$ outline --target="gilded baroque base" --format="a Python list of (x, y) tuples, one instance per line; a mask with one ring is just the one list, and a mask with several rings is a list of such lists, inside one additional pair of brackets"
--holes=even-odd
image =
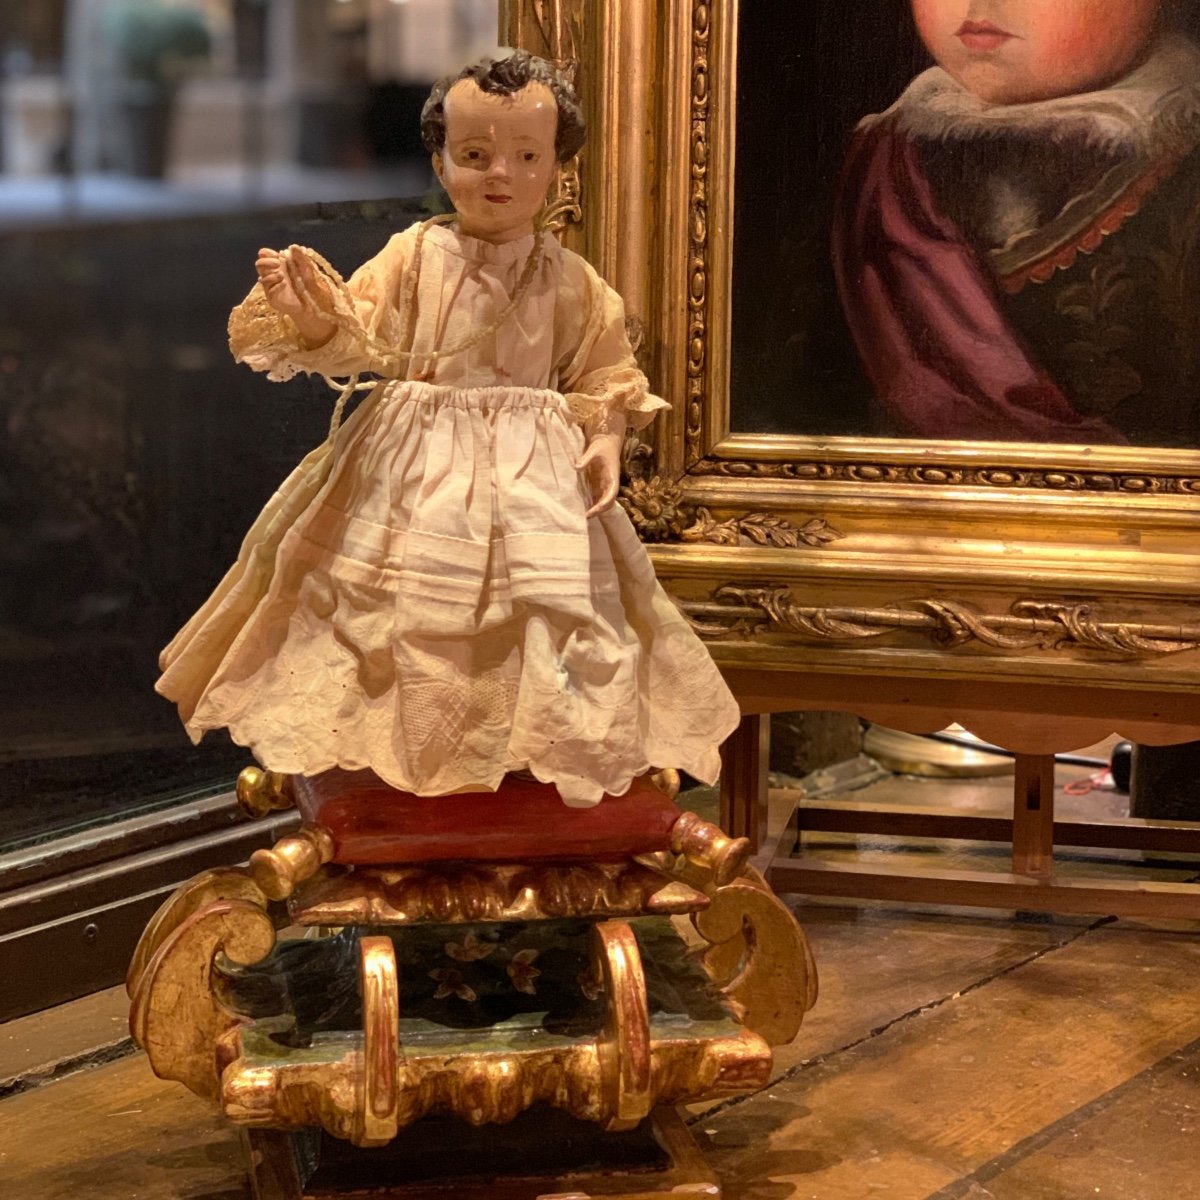
[[(774, 1046), (790, 1041), (816, 997), (816, 974), (802, 931), (746, 860), (748, 844), (675, 807), (658, 791), (653, 851), (587, 859), (561, 855), (556, 844), (524, 862), (456, 860), (369, 866), (342, 860), (336, 833), (314, 821), (253, 857), (250, 867), (205, 872), (175, 892), (148, 926), (130, 967), (131, 1029), (157, 1075), (182, 1082), (252, 1134), (256, 1186), (263, 1197), (339, 1194), (305, 1190), (319, 1175), (310, 1153), (320, 1144), (326, 1159), (363, 1152), (363, 1164), (409, 1158), (395, 1148), (432, 1121), (460, 1123), (455, 1128), (501, 1125), (493, 1136), (499, 1153), (531, 1117), (577, 1131), (558, 1140), (605, 1147), (590, 1196), (718, 1195), (669, 1106), (738, 1095), (766, 1086)], [(620, 1184), (610, 1166), (645, 1140), (645, 1121), (658, 1109), (656, 1135), (674, 1147), (654, 1186)], [(251, 769), (238, 790), (246, 810), (260, 815), (291, 803), (288, 781)], [(489, 1195), (552, 1195), (558, 1178), (586, 1168), (568, 1158), (546, 1166), (548, 1193), (514, 1178)], [(426, 1182), (396, 1179), (409, 1189), (372, 1194), (422, 1196)], [(302, 937), (276, 938), (283, 927), (307, 929)]]

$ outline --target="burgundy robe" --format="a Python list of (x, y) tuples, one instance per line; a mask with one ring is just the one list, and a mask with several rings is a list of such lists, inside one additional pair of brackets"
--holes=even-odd
[(844, 168), (833, 238), (835, 269), (846, 317), (875, 392), (875, 426), (894, 435), (932, 439), (1127, 444), (1127, 438), (1101, 418), (1082, 414), (1041, 366), (1004, 315), (999, 286), (952, 221), (939, 212), (911, 139), (886, 120), (857, 131)]

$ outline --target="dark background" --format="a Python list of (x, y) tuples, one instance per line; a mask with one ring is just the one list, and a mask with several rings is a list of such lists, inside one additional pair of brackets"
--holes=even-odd
[(845, 435), (867, 433), (868, 386), (840, 311), (829, 252), (829, 232), (834, 190), (851, 131), (864, 115), (888, 108), (912, 78), (931, 63), (913, 28), (908, 0), (872, 0), (868, 3), (821, 0), (796, 5), (785, 0), (758, 0), (739, 5), (731, 384), (732, 427), (737, 431)]
[(232, 561), (255, 515), (293, 466), (326, 436), (334, 394), (322, 381), (304, 377), (277, 385), (233, 362), (226, 342), (227, 313), (254, 283), (254, 258), (260, 245), (312, 244), (345, 275), (427, 210), (425, 199), (314, 206), (271, 213), (23, 233), (0, 238), (0, 851), (227, 785), (252, 758), (218, 732), (192, 748), (171, 704), (153, 692), (158, 651), (211, 591)]

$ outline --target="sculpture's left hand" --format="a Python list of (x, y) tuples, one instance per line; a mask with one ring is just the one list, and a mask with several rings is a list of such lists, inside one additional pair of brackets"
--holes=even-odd
[(585, 471), (591, 487), (593, 503), (586, 514), (587, 519), (612, 509), (618, 493), (620, 482), (620, 456), (623, 440), (623, 433), (605, 432), (593, 436), (576, 465), (577, 469)]

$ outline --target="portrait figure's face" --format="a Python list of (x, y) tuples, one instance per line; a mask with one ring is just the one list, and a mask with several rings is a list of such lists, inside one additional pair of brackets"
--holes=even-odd
[(916, 26), (931, 55), (957, 82), (986, 103), (1002, 105), (1047, 99), (1101, 88), (1134, 67), (1156, 28), (1160, 12), (1170, 0), (911, 0)]
[(433, 155), (434, 167), (458, 214), (461, 233), (496, 243), (507, 242), (531, 233), (556, 168), (555, 144), (558, 114), (553, 94), (544, 84), (533, 82), (509, 96), (486, 92), (468, 78), (451, 87), (445, 98), (446, 139), (444, 151)]

